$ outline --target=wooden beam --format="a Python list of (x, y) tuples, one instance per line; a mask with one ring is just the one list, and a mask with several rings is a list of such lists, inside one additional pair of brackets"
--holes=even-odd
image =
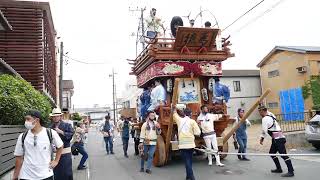
[(241, 124), (245, 122), (245, 121), (258, 106), (259, 104), (271, 91), (270, 89), (267, 89), (259, 99), (257, 99), (253, 106), (247, 111), (243, 117), (236, 126), (232, 128), (232, 130), (225, 135), (223, 139), (223, 144), (225, 144), (228, 140), (240, 126)]
[[(168, 125), (168, 129), (166, 137), (165, 146), (166, 158), (166, 162), (168, 162), (170, 148), (172, 132), (173, 128), (173, 123), (174, 125), (173, 118), (173, 111), (171, 111), (170, 114), (170, 120)], [(173, 92), (172, 101), (172, 105), (174, 108), (177, 103), (178, 99), (178, 88), (180, 79), (178, 78), (176, 78), (174, 83)]]

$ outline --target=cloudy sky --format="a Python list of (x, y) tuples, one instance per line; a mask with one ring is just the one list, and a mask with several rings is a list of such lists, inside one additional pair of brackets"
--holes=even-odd
[[(75, 93), (73, 97), (73, 102), (76, 107), (92, 106), (94, 104), (106, 105), (112, 103), (112, 80), (108, 77), (114, 67), (116, 74), (117, 95), (121, 95), (125, 89), (126, 82), (135, 78), (128, 75), (130, 68), (126, 61), (127, 58), (135, 59), (135, 37), (130, 36), (137, 31), (139, 11), (130, 11), (139, 8), (146, 7), (145, 16), (149, 13), (151, 7), (157, 8), (157, 14), (164, 22), (165, 26), (169, 28), (170, 21), (173, 16), (186, 16), (191, 12), (192, 19), (200, 12), (200, 8), (204, 10), (209, 10), (218, 19), (219, 27), (223, 29), (261, 0), (156, 0), (119, 0), (115, 1), (97, 0), (50, 0), (55, 27), (58, 34), (64, 42), (66, 52), (74, 59), (90, 63), (102, 63), (100, 64), (89, 64), (79, 63), (69, 59), (67, 64), (64, 68), (64, 79), (73, 79), (75, 87)], [(320, 17), (318, 0), (265, 0), (260, 5), (223, 32), (223, 36), (231, 35), (232, 51), (237, 55), (223, 63), (223, 69), (255, 69), (260, 60), (276, 45), (286, 45), (297, 46), (302, 45), (319, 46), (320, 38), (320, 27), (317, 23)], [(209, 21), (214, 22), (213, 16), (209, 13), (203, 13), (202, 22)], [(196, 25), (201, 26), (201, 18), (196, 19)], [(184, 23), (187, 24), (187, 18)]]

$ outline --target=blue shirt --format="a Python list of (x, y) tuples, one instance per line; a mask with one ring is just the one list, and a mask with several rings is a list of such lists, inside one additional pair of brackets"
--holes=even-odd
[[(223, 97), (226, 102), (228, 102), (228, 101), (230, 98), (230, 92), (229, 88), (225, 85), (221, 84), (218, 82), (217, 81), (214, 85), (214, 89), (213, 94), (214, 92), (214, 97)], [(217, 102), (219, 103), (222, 103), (222, 100), (218, 99), (213, 100)]]
[(141, 101), (140, 108), (140, 114), (143, 119), (147, 118), (146, 117), (147, 111), (151, 104), (150, 103), (151, 100), (150, 95), (150, 91), (148, 90), (144, 90), (140, 97), (140, 103)]
[[(63, 142), (64, 146), (64, 148), (70, 147), (70, 142), (72, 139), (74, 133), (74, 129), (73, 129), (71, 124), (63, 122), (64, 121), (60, 121), (58, 125), (58, 128), (64, 132), (64, 134), (63, 135), (58, 133), (58, 134)], [(55, 129), (55, 127), (56, 127), (54, 123), (50, 126), (51, 129)]]
[[(247, 119), (245, 122), (240, 125), (240, 126), (236, 131), (236, 137), (238, 138), (247, 139), (247, 134), (246, 130), (248, 125), (250, 125), (250, 123)], [(241, 120), (240, 119), (239, 117), (236, 117), (236, 121), (237, 123)]]

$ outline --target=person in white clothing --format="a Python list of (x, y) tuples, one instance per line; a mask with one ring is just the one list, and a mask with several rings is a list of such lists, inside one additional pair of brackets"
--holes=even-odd
[(150, 97), (151, 97), (151, 104), (149, 108), (148, 107), (148, 111), (153, 111), (157, 109), (160, 105), (164, 105), (166, 100), (166, 91), (162, 84), (161, 84), (160, 80), (155, 80), (155, 87), (152, 89)]
[[(271, 136), (272, 140), (272, 143), (269, 152), (271, 154), (277, 154), (275, 153), (283, 154), (287, 154), (285, 145), (286, 141), (286, 140), (285, 136), (284, 136), (280, 126), (277, 121), (275, 116), (269, 114), (271, 114), (265, 106), (260, 105), (258, 109), (260, 114), (262, 118), (262, 132), (260, 140), (260, 144), (263, 145), (264, 140), (267, 135)], [(294, 175), (294, 169), (291, 161), (289, 157), (287, 156), (281, 156), (281, 157), (285, 162), (287, 166), (288, 170), (289, 171), (281, 176), (283, 177), (293, 177)], [(272, 169), (270, 173), (282, 173), (283, 171), (280, 164), (279, 160), (277, 156), (271, 156), (276, 166), (276, 169)]]
[[(202, 134), (206, 144), (207, 150), (212, 151), (212, 150), (217, 151), (218, 151), (218, 147), (217, 143), (216, 134), (214, 128), (214, 121), (218, 121), (222, 116), (221, 114), (212, 114), (208, 112), (208, 108), (206, 105), (202, 105), (201, 108), (201, 114), (199, 115), (197, 120), (199, 125), (200, 125), (202, 132)], [(216, 163), (217, 166), (223, 166), (225, 165), (220, 162), (220, 157), (219, 155), (215, 155)], [(212, 165), (212, 155), (210, 154), (208, 154), (209, 165)], [(213, 146), (213, 150), (212, 148)]]
[[(14, 154), (16, 158), (15, 167), (13, 176), (13, 180), (23, 179), (26, 180), (53, 180), (53, 169), (58, 165), (61, 155), (63, 148), (63, 143), (57, 132), (51, 129), (47, 129), (41, 125), (42, 123), (42, 117), (40, 112), (32, 110), (26, 114), (25, 119), (25, 127), (29, 130), (26, 132), (19, 135), (15, 148)], [(53, 156), (54, 146), (56, 150), (56, 155), (54, 160), (52, 154)]]

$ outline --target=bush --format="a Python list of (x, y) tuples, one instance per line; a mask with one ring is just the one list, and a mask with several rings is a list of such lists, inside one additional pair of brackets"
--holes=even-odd
[(5, 125), (20, 125), (24, 124), (24, 116), (27, 111), (32, 109), (37, 110), (41, 112), (45, 123), (48, 123), (48, 117), (52, 107), (48, 98), (48, 97), (38, 91), (29, 83), (22, 78), (9, 75), (0, 75), (0, 124)]
[(303, 87), (302, 85), (303, 97), (305, 99), (306, 99), (310, 96), (312, 97), (313, 105), (314, 103), (313, 109), (315, 110), (319, 110), (320, 108), (320, 76), (311, 76), (310, 80), (307, 81)]
[(72, 116), (72, 120), (81, 121), (82, 119), (82, 118), (79, 113), (74, 113)]

